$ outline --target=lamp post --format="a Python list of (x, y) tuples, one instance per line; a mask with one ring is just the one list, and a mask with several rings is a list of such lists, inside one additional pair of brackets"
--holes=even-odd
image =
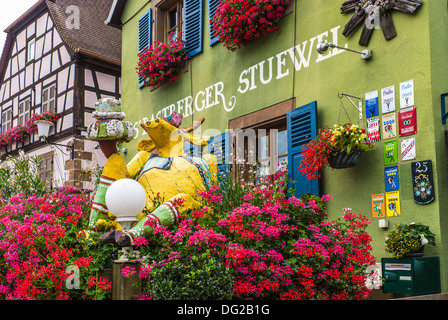
[[(144, 189), (137, 181), (128, 178), (124, 178), (116, 181), (111, 184), (108, 189), (105, 196), (105, 200), (108, 210), (117, 218), (116, 221), (119, 222), (125, 232), (131, 229), (133, 223), (137, 221), (136, 217), (146, 207), (146, 193)], [(126, 254), (131, 254), (133, 249), (132, 247), (122, 247), (123, 254), (119, 259), (120, 262), (127, 262)]]
[(75, 158), (74, 157), (74, 145), (65, 145), (49, 142), (47, 139), (51, 127), (54, 126), (53, 122), (46, 120), (37, 120), (33, 123), (37, 125), (39, 139), (43, 142), (48, 144), (60, 146), (63, 146), (71, 149), (71, 159)]
[(332, 48), (336, 48), (360, 54), (362, 60), (368, 60), (372, 59), (373, 55), (373, 54), (372, 50), (367, 50), (359, 51), (343, 47), (338, 46), (330, 42), (331, 43), (326, 42), (325, 42), (318, 43), (316, 49), (319, 54), (325, 54), (327, 50), (331, 47)]

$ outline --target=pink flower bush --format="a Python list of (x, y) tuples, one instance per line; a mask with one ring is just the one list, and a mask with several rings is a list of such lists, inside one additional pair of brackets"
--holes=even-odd
[[(285, 179), (277, 179), (264, 185), (254, 186), (247, 184), (232, 184), (225, 186), (213, 186), (209, 190), (198, 193), (208, 214), (198, 214), (201, 210), (186, 213), (177, 227), (171, 229), (161, 226), (154, 227), (153, 245), (139, 248), (144, 258), (140, 260), (145, 268), (144, 272), (140, 272), (140, 278), (149, 281), (167, 268), (173, 272), (177, 263), (188, 264), (191, 259), (206, 252), (208, 256), (223, 264), (232, 274), (233, 299), (321, 299), (325, 300), (352, 299), (366, 299), (371, 291), (366, 286), (367, 268), (375, 263), (375, 259), (371, 254), (371, 238), (365, 231), (369, 222), (366, 217), (354, 214), (351, 209), (346, 209), (342, 219), (328, 220), (325, 210), (325, 202), (332, 200), (331, 196), (305, 196), (301, 199), (287, 196)], [(142, 292), (142, 296), (152, 298), (151, 290)]]
[(221, 0), (216, 10), (214, 15), (210, 21), (213, 25), (214, 33), (228, 50), (234, 51), (243, 45), (247, 45), (249, 41), (260, 38), (263, 35), (279, 29), (278, 23), (284, 12), (290, 0)]
[(166, 81), (172, 82), (177, 79), (177, 71), (184, 61), (188, 60), (184, 46), (184, 42), (182, 39), (180, 34), (175, 39), (171, 39), (168, 44), (159, 42), (156, 42), (137, 55), (139, 59), (137, 69), (136, 68), (138, 74), (145, 82), (145, 86), (156, 86), (161, 84)]
[[(19, 195), (13, 197), (3, 204), (0, 210), (0, 300), (40, 300), (101, 299), (106, 296), (106, 290), (111, 289), (111, 282), (98, 276), (98, 270), (104, 268), (105, 258), (102, 254), (111, 255), (107, 248), (98, 249), (93, 235), (86, 233), (84, 228), (87, 224), (90, 200), (87, 195), (79, 193), (73, 193), (76, 189), (68, 187), (42, 197)], [(70, 269), (76, 267), (79, 271), (79, 288), (71, 288)]]

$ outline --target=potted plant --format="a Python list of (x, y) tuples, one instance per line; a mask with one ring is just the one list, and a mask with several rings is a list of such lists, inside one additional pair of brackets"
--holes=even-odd
[(249, 41), (260, 38), (263, 35), (279, 29), (279, 20), (283, 15), (290, 0), (277, 0), (273, 1), (267, 0), (221, 0), (210, 22), (213, 24), (214, 33), (228, 50), (234, 51), (243, 45), (247, 45)]
[(321, 177), (321, 173), (327, 165), (335, 169), (349, 168), (355, 166), (358, 162), (360, 153), (373, 150), (373, 144), (369, 141), (365, 130), (354, 124), (349, 123), (343, 124), (338, 123), (334, 125), (333, 129), (328, 128), (327, 126), (319, 130), (317, 137), (304, 146), (301, 154), (302, 156), (300, 167), (302, 174), (307, 175), (307, 179), (315, 179)]
[(36, 121), (48, 121), (54, 123), (56, 123), (59, 118), (60, 118), (58, 114), (53, 110), (49, 110), (44, 112), (40, 114), (36, 113), (32, 114), (30, 118), (31, 119), (28, 119), (25, 125), (27, 131), (30, 135), (34, 134), (38, 132), (37, 128)]
[(392, 253), (393, 257), (398, 259), (400, 258), (416, 256), (423, 256), (424, 249), (427, 244), (435, 246), (435, 234), (431, 232), (428, 226), (418, 223), (412, 222), (408, 224), (397, 224), (395, 229), (389, 232), (385, 240), (385, 248), (386, 252)]
[(160, 85), (166, 81), (172, 82), (177, 79), (177, 72), (184, 61), (188, 59), (184, 45), (185, 44), (180, 34), (175, 38), (172, 33), (168, 44), (159, 42), (156, 42), (138, 55), (139, 61), (138, 60), (137, 73), (145, 82), (145, 86), (156, 86)]

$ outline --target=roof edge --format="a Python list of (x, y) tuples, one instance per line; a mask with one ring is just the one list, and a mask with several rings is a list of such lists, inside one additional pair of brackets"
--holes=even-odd
[(124, 9), (127, 3), (127, 0), (114, 0), (113, 4), (109, 13), (109, 15), (107, 19), (103, 22), (107, 25), (121, 30), (122, 28), (121, 16), (122, 16)]
[[(40, 0), (36, 3), (24, 13), (10, 25), (3, 31), (6, 33), (8, 33), (17, 26), (24, 21), (32, 14), (36, 14), (36, 10), (40, 7), (42, 7), (41, 9), (47, 8), (46, 7), (46, 1), (44, 0)], [(37, 12), (40, 13), (40, 11)]]

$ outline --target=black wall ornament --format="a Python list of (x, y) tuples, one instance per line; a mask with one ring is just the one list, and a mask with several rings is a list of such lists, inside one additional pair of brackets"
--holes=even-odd
[(413, 14), (421, 5), (423, 0), (347, 0), (342, 4), (341, 13), (346, 13), (354, 11), (355, 13), (346, 25), (342, 33), (347, 38), (363, 21), (364, 24), (360, 38), (359, 43), (362, 46), (367, 46), (374, 29), (379, 25), (383, 32), (385, 39), (389, 40), (396, 36), (396, 32), (391, 15), (391, 11), (395, 10), (410, 14)]

